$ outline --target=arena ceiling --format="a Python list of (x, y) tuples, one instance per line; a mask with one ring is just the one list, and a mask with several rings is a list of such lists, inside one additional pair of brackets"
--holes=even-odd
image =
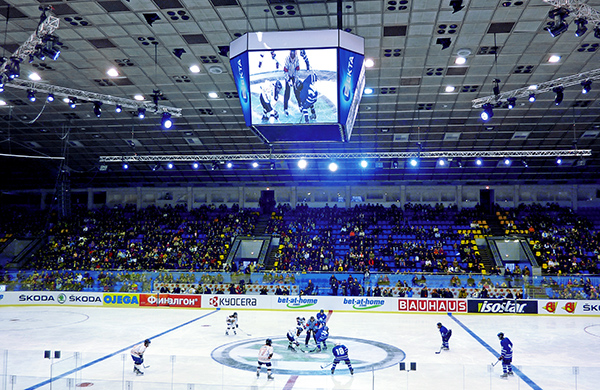
[[(0, 0), (0, 45), (7, 58), (37, 29), (42, 7), (52, 6), (60, 24), (55, 34), (63, 45), (59, 59), (21, 63), (21, 81), (37, 71), (42, 83), (129, 99), (140, 93), (148, 99), (155, 89), (163, 93), (159, 104), (182, 109), (171, 130), (162, 130), (159, 115), (148, 114), (142, 121), (129, 109), (118, 114), (106, 103), (99, 118), (94, 115), (92, 102), (79, 101), (74, 110), (59, 99), (45, 104), (45, 94), (38, 93), (36, 102), (27, 100), (27, 91), (7, 85), (0, 97), (7, 105), (0, 107), (0, 161), (2, 165), (0, 189), (53, 188), (61, 171), (74, 188), (129, 186), (169, 186), (347, 184), (428, 184), (587, 183), (599, 181), (600, 79), (586, 95), (578, 84), (565, 87), (563, 103), (556, 105), (554, 92), (539, 93), (534, 104), (520, 97), (511, 111), (499, 102), (490, 121), (483, 122), (472, 100), (492, 95), (493, 79), (498, 79), (502, 93), (600, 69), (600, 39), (594, 36), (594, 23), (588, 23), (588, 32), (577, 38), (572, 16), (568, 16), (569, 30), (554, 38), (546, 29), (552, 5), (542, 0), (508, 1), (462, 1), (463, 8), (454, 13), (449, 0), (363, 0), (342, 2), (341, 28), (365, 38), (365, 56), (375, 62), (366, 72), (366, 85), (374, 94), (363, 96), (350, 142), (267, 145), (245, 124), (226, 52), (230, 42), (247, 32), (334, 29), (338, 27), (337, 1), (319, 0), (38, 0)], [(501, 158), (485, 158), (483, 167), (475, 167), (472, 158), (452, 159), (449, 166), (439, 167), (435, 158), (422, 158), (419, 168), (409, 168), (404, 159), (385, 157), (394, 152), (542, 152), (563, 150), (591, 150), (591, 157), (565, 158), (559, 167), (553, 155), (514, 160), (510, 167), (502, 165)], [(119, 163), (100, 164), (101, 156), (170, 156), (205, 156), (196, 170), (187, 161), (167, 170), (165, 162), (134, 162), (124, 171)], [(357, 158), (338, 158), (339, 170), (334, 174), (327, 170), (328, 159), (315, 159), (303, 172), (285, 155), (312, 154), (335, 155), (373, 153), (384, 157), (370, 159), (367, 169), (359, 168)], [(225, 169), (226, 156), (273, 155), (253, 169), (248, 161), (237, 161), (232, 169)], [(561, 2), (580, 3), (600, 11), (600, 0)], [(466, 54), (466, 64), (455, 64), (459, 53)], [(106, 75), (111, 67), (118, 69), (117, 78)], [(438, 43), (439, 39), (449, 39), (447, 49)], [(553, 54), (561, 57), (555, 64), (548, 61)], [(200, 73), (191, 73), (191, 65), (199, 65)], [(61, 159), (40, 159), (31, 157), (65, 157)]]

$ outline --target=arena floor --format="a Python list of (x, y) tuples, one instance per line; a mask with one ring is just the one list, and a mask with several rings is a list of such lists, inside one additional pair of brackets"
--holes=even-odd
[[(67, 307), (1, 307), (0, 312), (0, 390), (67, 389), (86, 388), (102, 390), (231, 389), (494, 389), (596, 389), (600, 379), (600, 317), (535, 316), (525, 315), (461, 315), (393, 314), (332, 312), (328, 322), (330, 333), (329, 346), (339, 340), (349, 347), (355, 372), (352, 377), (344, 364), (339, 364), (334, 376), (328, 367), (320, 368), (333, 360), (329, 349), (318, 354), (288, 351), (285, 335), (295, 324), (295, 316), (310, 317), (314, 312), (238, 311), (240, 321), (237, 335), (225, 335), (225, 319), (232, 311), (179, 309), (146, 309)], [(500, 379), (501, 365), (491, 366), (500, 347), (496, 334), (501, 331), (514, 342), (515, 377)], [(275, 379), (268, 382), (264, 368), (260, 378), (256, 378), (256, 353), (266, 338), (273, 338), (275, 350), (273, 372)], [(153, 341), (145, 355), (145, 376), (136, 376), (132, 371), (133, 365), (129, 353), (131, 346), (149, 337)], [(441, 343), (436, 322), (441, 322), (453, 331), (449, 350), (436, 355)], [(416, 363), (416, 370), (401, 372), (399, 362)], [(46, 350), (51, 351), (51, 359), (43, 358)], [(54, 359), (54, 351), (60, 351), (60, 358)]]

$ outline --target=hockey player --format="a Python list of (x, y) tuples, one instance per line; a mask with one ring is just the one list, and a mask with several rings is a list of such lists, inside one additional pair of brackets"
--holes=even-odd
[[(314, 121), (316, 118), (316, 111), (314, 106), (318, 97), (318, 92), (316, 89), (316, 83), (318, 80), (316, 73), (312, 73), (302, 81), (298, 80), (296, 83), (296, 93), (298, 100), (298, 105), (305, 123), (309, 123), (309, 121)], [(308, 115), (310, 110), (310, 116)]]
[(348, 354), (348, 348), (344, 345), (340, 343), (336, 343), (336, 346), (332, 350), (332, 354), (334, 355), (334, 359), (331, 371), (332, 376), (333, 375), (336, 367), (339, 362), (343, 360), (349, 368), (351, 375), (353, 375), (354, 371), (351, 364)]
[(506, 378), (514, 375), (511, 364), (512, 362), (513, 349), (513, 345), (511, 341), (501, 332), (497, 335), (500, 341), (501, 347), (501, 353), (498, 359), (502, 361), (503, 373), (500, 378)]
[(238, 328), (238, 317), (237, 312), (234, 312), (234, 313), (226, 318), (227, 327), (226, 334), (227, 335), (229, 335), (229, 331), (232, 330), (234, 335), (236, 335), (236, 328)]
[(324, 325), (326, 324), (327, 316), (322, 308), (316, 316), (317, 321), (322, 325)]
[(440, 332), (442, 339), (442, 350), (449, 350), (449, 340), (452, 334), (451, 330), (442, 325), (443, 324), (439, 322), (438, 321), (437, 326)]
[(274, 121), (279, 119), (279, 113), (274, 108), (275, 102), (277, 102), (280, 94), (283, 87), (279, 79), (274, 82), (268, 80), (261, 84), (261, 88), (260, 101), (263, 108), (263, 112), (262, 121)]
[[(298, 102), (300, 102), (298, 92), (295, 87), (298, 80), (298, 72), (300, 69), (300, 64), (296, 50), (291, 50), (285, 61), (284, 67), (283, 68), (285, 84), (284, 99), (284, 112), (286, 116), (289, 116), (288, 107), (291, 91), (293, 90)], [(305, 50), (301, 50), (300, 53), (306, 64), (307, 70), (310, 70), (309, 62)]]
[(271, 359), (273, 355), (274, 351), (272, 344), (272, 339), (266, 339), (265, 344), (259, 350), (258, 355), (257, 378), (259, 378), (262, 365), (264, 364), (267, 368), (268, 380), (272, 380), (274, 379), (272, 375), (271, 368)]
[(315, 318), (315, 317), (311, 316), (309, 320), (304, 326), (306, 330), (305, 347), (308, 347), (308, 345), (311, 335), (312, 335), (315, 342), (316, 344), (317, 342), (317, 338), (316, 340), (315, 334), (318, 328), (318, 323)]
[[(323, 348), (323, 350), (327, 350), (327, 346), (326, 341), (329, 335), (329, 329), (325, 323), (322, 323), (320, 327), (317, 330), (315, 336), (316, 341), (317, 345), (316, 349), (319, 353)], [(321, 348), (321, 344), (324, 346)]]
[(144, 375), (143, 371), (140, 370), (143, 364), (143, 355), (148, 347), (151, 343), (149, 339), (146, 339), (144, 342), (133, 347), (130, 353), (132, 358), (134, 362), (134, 366), (133, 371), (136, 375)]
[(288, 331), (287, 336), (289, 343), (288, 345), (288, 349), (294, 351), (292, 352), (296, 352), (295, 346), (297, 348), (300, 344), (299, 340), (300, 336), (304, 329), (303, 324), (298, 324), (297, 326), (293, 328)]

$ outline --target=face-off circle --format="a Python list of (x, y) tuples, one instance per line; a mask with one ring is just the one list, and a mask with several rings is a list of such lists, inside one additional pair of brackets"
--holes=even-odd
[[(348, 347), (350, 359), (355, 372), (367, 371), (383, 369), (397, 364), (405, 359), (405, 353), (400, 349), (394, 346), (376, 341), (345, 337), (336, 337), (327, 340), (327, 349), (320, 352), (309, 352), (315, 348), (314, 343), (305, 348), (302, 342), (300, 347), (296, 347), (297, 352), (289, 350), (287, 338), (272, 338), (274, 350), (272, 361), (274, 369), (278, 374), (291, 375), (330, 375), (330, 370), (319, 369), (333, 361), (331, 350), (337, 342), (341, 342)], [(239, 341), (223, 345), (213, 350), (211, 355), (214, 360), (222, 364), (230, 367), (248, 371), (256, 371), (258, 350), (264, 343), (266, 338)], [(336, 369), (346, 370), (346, 366), (342, 361)]]

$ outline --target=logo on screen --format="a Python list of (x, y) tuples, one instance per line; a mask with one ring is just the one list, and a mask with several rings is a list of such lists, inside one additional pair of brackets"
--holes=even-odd
[(244, 69), (243, 67), (241, 58), (239, 58), (237, 62), (238, 73), (240, 81), (240, 91), (241, 95), (240, 95), (244, 103), (248, 103), (248, 97), (246, 83), (244, 77)]
[(350, 56), (348, 60), (347, 71), (344, 83), (342, 93), (343, 91), (344, 100), (349, 101), (351, 93), (351, 84), (353, 68), (354, 56)]

